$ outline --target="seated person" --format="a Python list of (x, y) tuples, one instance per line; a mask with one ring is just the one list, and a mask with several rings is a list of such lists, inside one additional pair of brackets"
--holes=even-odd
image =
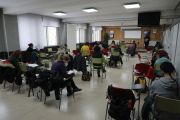
[[(89, 49), (89, 45), (88, 47), (89, 43), (85, 43), (85, 45), (83, 47), (82, 45), (81, 52), (84, 50), (88, 50), (90, 53)], [(89, 53), (84, 53), (83, 56), (89, 56), (91, 54)]]
[(103, 48), (108, 48), (108, 44), (104, 41), (102, 45)]
[(64, 47), (62, 46), (61, 46), (57, 53), (58, 54), (65, 54), (66, 52)]
[(97, 45), (96, 45), (93, 47), (93, 51), (95, 47), (98, 46), (100, 47), (100, 51), (103, 51), (103, 48), (100, 41), (99, 43), (98, 41)]
[[(117, 45), (116, 48), (115, 47), (113, 52), (119, 52), (121, 54), (119, 55), (124, 55), (121, 50), (120, 45)], [(115, 67), (117, 67), (117, 61), (119, 61), (119, 57), (117, 56), (111, 56), (111, 61), (112, 59), (115, 63)], [(123, 63), (122, 58), (120, 56), (120, 61), (122, 65)]]
[(113, 46), (115, 46), (115, 41), (111, 41), (113, 42), (109, 45), (109, 49)]
[(156, 60), (156, 55), (160, 55), (162, 53), (166, 54), (167, 58), (169, 58), (168, 55), (168, 53), (164, 50), (159, 50), (152, 56), (151, 65), (153, 67)]
[[(95, 46), (94, 51), (92, 57), (95, 58), (102, 58), (104, 63), (107, 63), (108, 61), (108, 59), (105, 59), (104, 55), (103, 55), (101, 51), (100, 53), (100, 47), (99, 46)], [(100, 65), (102, 64), (93, 64), (93, 67), (99, 70), (96, 72), (98, 73), (98, 77), (100, 77), (100, 70), (102, 66)], [(106, 72), (105, 68), (104, 70), (103, 68), (103, 72)]]
[(15, 51), (11, 54), (7, 60), (9, 62), (16, 68), (18, 73), (20, 73), (19, 60), (19, 59), (21, 56), (21, 51), (17, 50)]
[[(160, 53), (160, 58), (156, 60), (155, 64), (161, 64), (165, 62), (170, 62), (170, 63), (172, 62), (168, 59), (166, 54), (164, 53)], [(163, 76), (162, 72), (160, 71), (155, 71), (155, 75), (162, 76)]]
[(158, 47), (158, 49), (162, 49), (163, 48), (160, 42), (157, 41), (155, 47)]
[[(165, 62), (161, 64), (160, 68), (162, 73), (164, 77), (162, 77), (158, 80), (156, 80), (152, 83), (151, 88), (149, 95), (149, 99), (150, 99), (154, 100), (156, 95), (172, 99), (175, 99), (180, 100), (180, 80), (179, 78), (175, 78), (175, 73), (176, 71), (172, 63), (168, 62)], [(155, 118), (158, 120), (178, 120), (180, 119), (180, 115), (179, 114), (175, 114), (164, 112), (159, 110), (155, 110)], [(151, 108), (152, 112), (154, 109), (154, 105), (152, 105)]]
[[(58, 71), (60, 72), (58, 73), (64, 77), (62, 78), (70, 78), (70, 79), (65, 81), (64, 84), (68, 83), (71, 79), (71, 85), (72, 86), (68, 85), (70, 86), (67, 86), (67, 92), (68, 92), (67, 96), (70, 96), (74, 93), (72, 92), (77, 92), (83, 90), (79, 88), (75, 85), (75, 84), (72, 78), (72, 77), (76, 75), (74, 73), (70, 74), (67, 74), (65, 64), (69, 62), (70, 60), (70, 59), (69, 55), (60, 55), (57, 60), (56, 63), (53, 64), (51, 68), (51, 70)], [(74, 89), (72, 90), (74, 91), (71, 91), (71, 87)]]

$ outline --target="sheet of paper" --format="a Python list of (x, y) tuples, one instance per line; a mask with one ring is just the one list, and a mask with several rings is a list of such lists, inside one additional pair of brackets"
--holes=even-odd
[(28, 64), (29, 67), (37, 67), (39, 65), (35, 64)]
[(70, 74), (74, 73), (77, 74), (77, 70), (71, 70), (67, 73)]

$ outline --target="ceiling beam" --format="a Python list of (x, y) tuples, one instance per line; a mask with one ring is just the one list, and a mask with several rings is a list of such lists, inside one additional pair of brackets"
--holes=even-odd
[(176, 10), (180, 4), (180, 0), (179, 1), (175, 7), (174, 10), (175, 12)]

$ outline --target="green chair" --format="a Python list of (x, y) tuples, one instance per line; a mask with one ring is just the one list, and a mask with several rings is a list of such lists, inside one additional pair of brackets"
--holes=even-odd
[(126, 63), (127, 61), (127, 57), (129, 61), (129, 54), (125, 54), (127, 53), (127, 49), (125, 48), (121, 48), (121, 50), (124, 54), (125, 57), (126, 55)]
[(123, 48), (127, 48), (126, 47), (125, 45), (121, 45), (121, 49)]
[(70, 49), (66, 49), (66, 52), (70, 52)]
[[(119, 63), (121, 58), (119, 57), (121, 57), (119, 52), (112, 52), (111, 55), (114, 56), (118, 56), (119, 58)], [(119, 70), (120, 68), (120, 62), (119, 64)]]
[(158, 51), (160, 49), (157, 47), (155, 47), (155, 51)]
[(156, 59), (159, 59), (161, 57), (158, 55), (156, 55)]
[[(28, 66), (26, 65), (19, 65), (21, 73), (25, 74), (28, 70)], [(20, 91), (20, 87), (19, 85), (19, 89), (18, 94)]]
[(130, 44), (125, 44), (125, 47), (128, 48)]
[(156, 109), (159, 110), (170, 113), (175, 114), (180, 114), (180, 106), (179, 108), (180, 104), (180, 100), (171, 99), (159, 96), (157, 96), (155, 97), (154, 106), (153, 115), (153, 119), (149, 119), (152, 120), (154, 120), (155, 116), (154, 114)]
[[(101, 67), (100, 68), (102, 72), (102, 76), (101, 83), (103, 79), (103, 69), (105, 69), (105, 66), (103, 66), (103, 59), (101, 58), (91, 58), (91, 65), (90, 63), (91, 67), (90, 65), (91, 71), (92, 72), (93, 70), (93, 75), (94, 75), (94, 71), (96, 71), (93, 69), (97, 69), (98, 68), (94, 68), (93, 64), (101, 64)], [(105, 74), (105, 79), (106, 77), (106, 72)]]
[(111, 52), (115, 51), (114, 50), (114, 48), (111, 48)]
[(48, 48), (48, 52), (52, 52), (52, 48)]
[(79, 44), (78, 46), (77, 44), (76, 49), (80, 49)]

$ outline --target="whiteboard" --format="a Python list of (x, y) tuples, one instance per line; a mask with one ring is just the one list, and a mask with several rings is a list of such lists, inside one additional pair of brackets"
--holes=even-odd
[(71, 24), (67, 24), (67, 48), (70, 49), (71, 53), (73, 50), (76, 50), (76, 25)]
[(149, 41), (149, 46), (155, 46), (157, 41)]
[(124, 38), (127, 39), (141, 39), (141, 30), (126, 30), (128, 31), (124, 31)]

